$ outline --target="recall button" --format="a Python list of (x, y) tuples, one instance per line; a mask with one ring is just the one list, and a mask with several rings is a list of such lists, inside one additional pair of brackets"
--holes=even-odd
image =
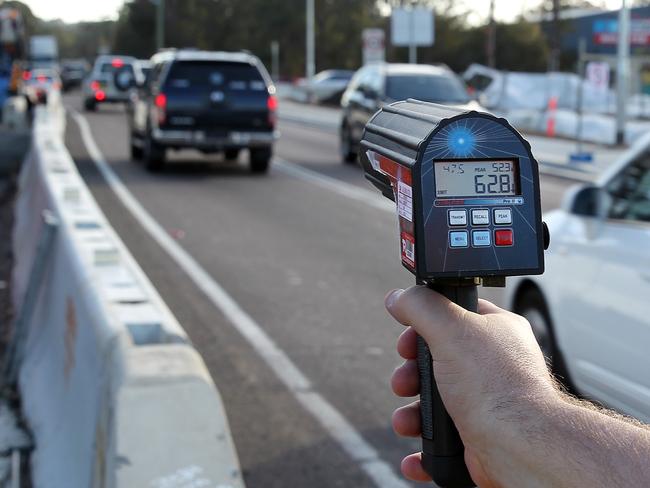
[(468, 247), (468, 231), (454, 231), (449, 233), (450, 247), (454, 248), (463, 247)]
[(513, 246), (513, 231), (510, 229), (504, 229), (502, 230), (495, 230), (495, 242), (496, 246)]
[(512, 213), (511, 209), (494, 209), (494, 220), (495, 224), (500, 225), (506, 225), (512, 223)]
[(489, 213), (488, 209), (474, 209), (471, 211), (472, 225), (489, 225)]

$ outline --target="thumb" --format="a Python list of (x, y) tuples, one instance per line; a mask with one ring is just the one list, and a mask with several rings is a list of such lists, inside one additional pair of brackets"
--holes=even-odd
[(396, 320), (404, 325), (411, 326), (424, 338), (435, 357), (436, 346), (446, 343), (463, 329), (466, 322), (467, 314), (472, 314), (442, 295), (424, 286), (415, 286), (405, 290), (394, 290), (387, 295), (385, 301), (387, 310)]

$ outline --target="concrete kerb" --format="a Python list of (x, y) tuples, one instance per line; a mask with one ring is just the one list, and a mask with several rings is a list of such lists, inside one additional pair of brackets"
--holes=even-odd
[(243, 487), (239, 465), (220, 397), (200, 357), (190, 345), (187, 335), (109, 224), (78, 173), (62, 139), (65, 121), (61, 106), (38, 107), (35, 112), (32, 148), (21, 173), (13, 242), (16, 258), (14, 273), (14, 306), (21, 308), (35, 250), (33, 245), (41, 231), (38, 217), (46, 207), (58, 218), (60, 225), (35, 308), (27, 325), (25, 354), (18, 380), (25, 414), (36, 441), (32, 462), (32, 475), (35, 486), (152, 486), (178, 476), (207, 481), (212, 485)]

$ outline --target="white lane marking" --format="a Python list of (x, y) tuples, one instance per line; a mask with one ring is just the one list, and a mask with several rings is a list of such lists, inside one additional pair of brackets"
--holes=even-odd
[(302, 166), (276, 157), (273, 161), (272, 168), (276, 168), (284, 173), (294, 177), (314, 184), (345, 197), (365, 204), (371, 207), (394, 214), (396, 213), (395, 203), (390, 201), (384, 197), (377, 191), (366, 190), (338, 179), (324, 175), (316, 171), (308, 169)]
[(287, 122), (302, 124), (321, 129), (338, 132), (340, 126), (340, 122), (329, 121), (322, 119), (318, 119), (306, 117), (296, 116), (280, 112), (279, 117), (281, 121), (289, 121)]
[(407, 488), (408, 486), (393, 470), (388, 463), (381, 459), (378, 453), (340, 412), (318, 392), (314, 391), (309, 380), (264, 330), (226, 291), (221, 285), (214, 280), (204, 268), (165, 231), (131, 193), (108, 164), (97, 146), (88, 123), (84, 116), (75, 111), (70, 111), (79, 127), (83, 141), (90, 156), (109, 186), (123, 204), (149, 234), (174, 260), (241, 334), (264, 360), (302, 405), (341, 446), (348, 455), (356, 462), (379, 488)]

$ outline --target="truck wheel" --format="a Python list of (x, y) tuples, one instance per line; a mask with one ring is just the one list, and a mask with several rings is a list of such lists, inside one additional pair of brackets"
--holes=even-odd
[(164, 167), (165, 161), (165, 148), (155, 143), (149, 134), (146, 137), (143, 152), (143, 159), (146, 168), (150, 171), (160, 171)]
[(344, 164), (350, 164), (356, 162), (357, 158), (357, 154), (352, 150), (351, 137), (349, 129), (347, 124), (343, 124), (340, 131), (340, 146), (339, 144), (341, 159)]
[(539, 290), (533, 288), (526, 291), (516, 305), (515, 311), (527, 319), (531, 326), (534, 335), (553, 373), (556, 377), (568, 390), (575, 391), (570, 380), (564, 360), (557, 346), (549, 313), (544, 299)]
[(272, 148), (255, 148), (250, 150), (250, 168), (251, 172), (256, 173), (263, 173), (268, 171), (270, 163), (272, 156)]
[(237, 160), (239, 155), (240, 150), (235, 148), (233, 149), (226, 149), (224, 152), (224, 156), (226, 160), (231, 161)]
[(131, 159), (135, 161), (143, 159), (143, 148), (135, 143), (136, 139), (133, 133), (134, 132), (130, 132), (130, 153)]
[(84, 107), (85, 111), (88, 111), (92, 112), (96, 110), (96, 103), (91, 99), (86, 99), (84, 102)]

